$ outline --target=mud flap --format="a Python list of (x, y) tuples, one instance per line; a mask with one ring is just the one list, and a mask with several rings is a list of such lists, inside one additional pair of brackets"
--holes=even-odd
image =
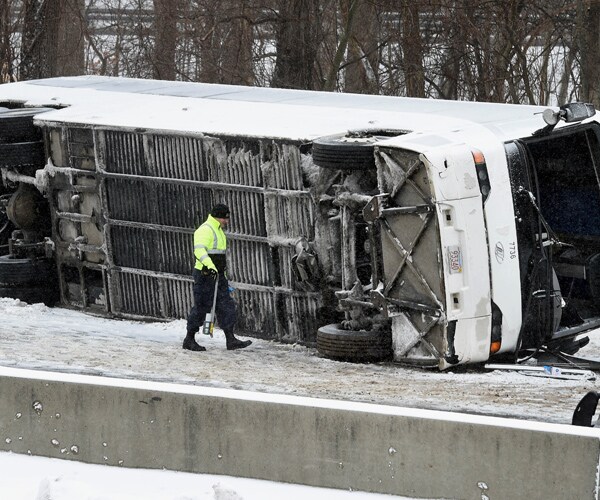
[(574, 412), (572, 420), (572, 425), (580, 426), (593, 427), (592, 418), (594, 416), (600, 397), (600, 393), (594, 391), (590, 391), (584, 396), (578, 404)]

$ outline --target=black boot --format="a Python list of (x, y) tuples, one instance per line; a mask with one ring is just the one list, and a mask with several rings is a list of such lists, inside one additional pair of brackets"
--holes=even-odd
[(206, 348), (198, 344), (195, 340), (195, 334), (190, 332), (188, 332), (183, 342), (183, 349), (193, 351), (206, 351)]
[(226, 339), (226, 344), (227, 350), (231, 350), (240, 349), (247, 347), (253, 343), (249, 340), (243, 341), (236, 338), (231, 330), (226, 330), (228, 331), (224, 331)]

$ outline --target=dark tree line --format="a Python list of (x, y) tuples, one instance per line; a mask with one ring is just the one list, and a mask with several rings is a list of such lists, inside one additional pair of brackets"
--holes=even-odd
[(600, 0), (298, 0), (51, 0), (0, 0), (0, 34), (1, 76), (3, 81), (81, 74), (121, 75), (134, 77), (364, 93), (535, 104), (559, 104), (576, 99), (600, 104)]

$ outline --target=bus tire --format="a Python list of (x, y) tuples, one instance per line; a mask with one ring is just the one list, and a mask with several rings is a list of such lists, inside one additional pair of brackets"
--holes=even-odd
[(41, 285), (25, 286), (10, 286), (0, 285), (0, 297), (18, 299), (29, 304), (42, 303), (50, 307), (55, 305), (58, 301), (59, 297), (59, 292), (57, 286), (45, 286)]
[(366, 170), (375, 169), (374, 147), (372, 143), (375, 138), (350, 138), (343, 134), (330, 136), (317, 139), (313, 141), (312, 150), (313, 162), (318, 166), (325, 169), (350, 170)]
[(12, 255), (2, 255), (0, 258), (0, 287), (6, 288), (35, 285), (47, 285), (54, 287), (57, 281), (55, 263), (51, 260), (45, 259), (16, 258)]
[(7, 205), (8, 201), (12, 195), (10, 194), (2, 194), (2, 186), (0, 183), (0, 256), (8, 252), (8, 242), (12, 234), (12, 232), (15, 228), (11, 221), (9, 219), (7, 213)]
[(42, 134), (40, 129), (33, 124), (33, 117), (37, 114), (52, 110), (52, 108), (19, 108), (0, 111), (0, 143), (13, 143), (39, 141), (42, 139)]
[(391, 359), (393, 355), (391, 333), (387, 331), (378, 330), (368, 331), (344, 330), (340, 324), (330, 324), (319, 328), (317, 334), (317, 350), (323, 356), (332, 359), (341, 361), (364, 362), (375, 362)]
[(33, 166), (41, 168), (45, 165), (45, 156), (44, 145), (42, 141), (33, 141), (31, 142), (7, 143), (0, 144), (0, 167), (10, 167)]

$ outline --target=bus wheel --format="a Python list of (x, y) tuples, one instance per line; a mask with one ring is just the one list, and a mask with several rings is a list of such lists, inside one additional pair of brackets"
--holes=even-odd
[(11, 255), (1, 255), (0, 260), (0, 297), (6, 297), (21, 300), (28, 303), (43, 303), (49, 306), (54, 305), (59, 299), (59, 291), (55, 265), (52, 260), (46, 259), (17, 258)]
[(32, 166), (42, 168), (45, 164), (45, 158), (44, 145), (42, 141), (29, 142), (9, 143), (0, 144), (0, 166), (5, 167), (13, 167)]
[(0, 142), (7, 143), (15, 143), (37, 141), (42, 141), (42, 135), (41, 129), (33, 124), (33, 117), (38, 114), (52, 110), (52, 108), (25, 108), (9, 109), (3, 108), (0, 112)]
[(0, 258), (0, 287), (4, 288), (35, 285), (40, 286), (50, 284), (54, 285), (57, 281), (55, 264), (52, 260), (46, 259), (17, 258), (12, 255), (2, 255)]
[(0, 194), (0, 255), (8, 254), (8, 242), (11, 236), (12, 232), (15, 228), (13, 224), (8, 217), (7, 212), (7, 205), (9, 200), (12, 195)]
[(374, 362), (386, 360), (390, 360), (393, 354), (391, 332), (379, 330), (369, 331), (343, 330), (341, 324), (330, 324), (319, 328), (317, 334), (317, 350), (322, 356), (336, 360), (342, 361), (365, 362)]
[(56, 286), (52, 288), (48, 287), (36, 286), (8, 286), (0, 285), (0, 297), (18, 299), (29, 304), (42, 303), (50, 307), (54, 306), (59, 301), (59, 292)]
[(375, 169), (374, 147), (373, 142), (378, 138), (372, 137), (350, 137), (342, 134), (340, 135), (330, 136), (317, 139), (313, 141), (312, 152), (313, 162), (318, 166), (327, 169), (350, 170), (362, 170)]

